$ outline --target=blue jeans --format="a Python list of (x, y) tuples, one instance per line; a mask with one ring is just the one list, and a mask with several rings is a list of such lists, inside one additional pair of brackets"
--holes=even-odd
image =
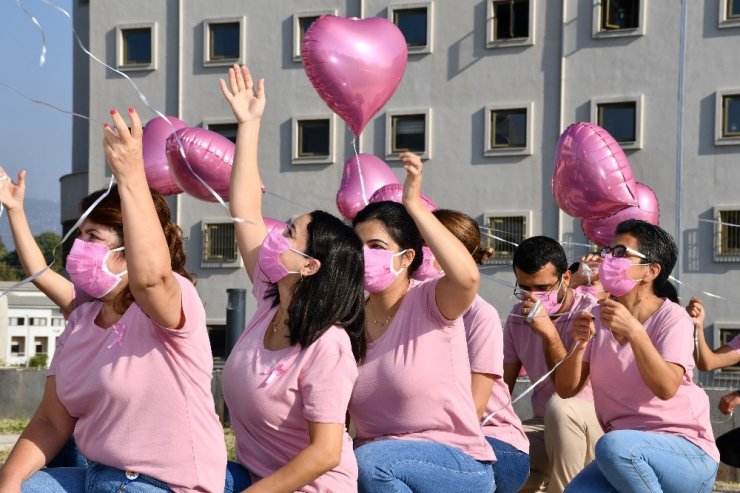
[(84, 456), (80, 453), (73, 436), (71, 436), (57, 455), (46, 466), (47, 468), (66, 467), (85, 467), (89, 464)]
[(608, 431), (596, 444), (596, 458), (573, 479), (566, 489), (566, 493), (579, 493), (583, 492), (596, 493), (604, 492), (627, 493), (655, 493), (659, 492), (672, 493), (707, 493), (711, 491), (715, 480), (718, 464), (700, 448), (681, 436), (631, 430)]
[(530, 460), (529, 455), (517, 449), (506, 442), (490, 437), (486, 437), (487, 442), (490, 444), (496, 456), (496, 461), (493, 465), (493, 469), (496, 486), (495, 493), (516, 493), (528, 478), (530, 471)]
[(227, 463), (225, 487), (224, 493), (232, 493), (241, 492), (252, 484), (251, 479), (251, 475), (248, 470), (238, 463), (229, 460)]
[(463, 491), (467, 493), (493, 493), (495, 485), (491, 463), (477, 461), (456, 448), (430, 441), (412, 440), (381, 440), (358, 447), (355, 451), (359, 469), (359, 477), (358, 484), (360, 493), (408, 493), (415, 492), (436, 493), (447, 493), (455, 491)]
[(67, 467), (42, 469), (34, 474), (22, 484), (23, 493), (153, 493), (172, 492), (166, 483), (144, 475), (134, 475), (118, 469), (96, 463), (90, 462), (88, 467)]

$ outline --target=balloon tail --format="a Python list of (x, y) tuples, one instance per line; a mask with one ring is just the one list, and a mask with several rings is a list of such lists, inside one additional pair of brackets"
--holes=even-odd
[(362, 198), (364, 205), (368, 205), (369, 203), (365, 186), (363, 172), (359, 155), (358, 151), (357, 142), (358, 136), (353, 136), (352, 142), (356, 160), (357, 164), (358, 173)]

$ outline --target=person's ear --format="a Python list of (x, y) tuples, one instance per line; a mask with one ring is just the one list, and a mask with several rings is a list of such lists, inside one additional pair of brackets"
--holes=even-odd
[(407, 268), (413, 263), (416, 253), (413, 248), (408, 248), (400, 258), (401, 262), (399, 267), (408, 269)]
[(567, 270), (563, 272), (562, 276), (562, 280), (563, 286), (567, 289), (569, 286), (571, 280), (571, 276), (572, 274), (570, 270)]
[(307, 277), (316, 274), (320, 270), (321, 266), (321, 262), (316, 259), (309, 259), (301, 269), (300, 273), (302, 277)]
[(655, 280), (659, 275), (662, 269), (659, 263), (651, 263), (647, 269), (645, 274), (643, 277), (642, 282), (645, 283)]

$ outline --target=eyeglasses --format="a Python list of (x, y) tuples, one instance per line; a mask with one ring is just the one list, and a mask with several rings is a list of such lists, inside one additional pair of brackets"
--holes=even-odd
[(621, 244), (619, 244), (612, 247), (606, 247), (602, 249), (600, 253), (601, 257), (605, 257), (607, 254), (611, 254), (613, 257), (618, 258), (624, 257), (628, 254), (638, 257), (647, 261), (647, 257), (643, 254), (631, 248)]
[(549, 293), (555, 292), (559, 292), (562, 282), (562, 275), (557, 281), (544, 291), (539, 291), (521, 288), (517, 283), (514, 288), (513, 295), (517, 300), (522, 300), (524, 293), (538, 292), (547, 294), (549, 297)]

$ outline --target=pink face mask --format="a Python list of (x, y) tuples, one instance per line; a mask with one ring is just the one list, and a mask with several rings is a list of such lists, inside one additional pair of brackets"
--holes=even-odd
[(628, 276), (629, 269), (633, 266), (649, 266), (649, 264), (635, 264), (629, 258), (623, 257), (615, 257), (611, 254), (608, 254), (603, 257), (602, 263), (599, 269), (599, 278), (605, 291), (616, 297), (620, 297), (625, 295), (631, 291), (637, 284), (640, 281), (631, 279)]
[(290, 250), (308, 259), (314, 258), (291, 247), (289, 241), (278, 228), (273, 228), (264, 239), (259, 252), (258, 261), (258, 265), (271, 283), (276, 283), (291, 274), (298, 274), (301, 272), (295, 271), (290, 271), (280, 263), (279, 257), (283, 253)]
[(71, 280), (75, 285), (93, 298), (102, 298), (113, 290), (121, 281), (123, 276), (127, 274), (127, 270), (117, 274), (111, 273), (107, 265), (107, 260), (111, 252), (122, 251), (124, 247), (110, 249), (104, 244), (84, 241), (76, 238), (66, 260), (66, 268)]
[(549, 291), (533, 291), (529, 293), (532, 294), (540, 300), (542, 306), (549, 316), (555, 313), (562, 307), (562, 301), (558, 301), (559, 292), (562, 285), (562, 277), (556, 288)]
[(390, 285), (405, 268), (405, 266), (397, 271), (393, 268), (393, 261), (394, 257), (404, 254), (407, 250), (396, 253), (389, 250), (379, 249), (372, 249), (364, 246), (363, 251), (365, 264), (364, 285), (365, 289), (370, 293), (376, 293), (384, 290)]
[(423, 256), (422, 264), (419, 267), (413, 274), (413, 278), (420, 281), (423, 281), (431, 279), (435, 279), (444, 275), (444, 271), (438, 270), (434, 265), (435, 261), (435, 257), (430, 248), (422, 246)]

